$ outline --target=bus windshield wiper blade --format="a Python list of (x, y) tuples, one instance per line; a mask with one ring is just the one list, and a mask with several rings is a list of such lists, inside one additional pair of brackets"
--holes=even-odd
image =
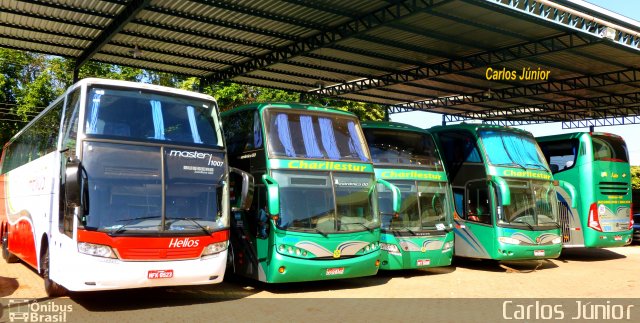
[(123, 225), (113, 230), (108, 233), (109, 235), (113, 235), (119, 233), (123, 231), (126, 231), (125, 228), (130, 225), (132, 221), (140, 220), (153, 219), (160, 218), (163, 216), (145, 216), (143, 217), (137, 217), (135, 218), (118, 220), (119, 222), (126, 221)]
[(515, 222), (512, 223), (521, 223), (526, 225), (531, 229), (529, 230), (534, 230), (534, 227), (532, 225), (527, 222), (522, 221), (519, 221)]
[(359, 222), (354, 222), (356, 223), (348, 223), (351, 224), (358, 224), (362, 226), (368, 230), (366, 231), (373, 232), (374, 228), (372, 228), (364, 224)]
[(328, 238), (328, 233), (325, 232), (321, 230), (316, 227), (315, 229), (314, 227), (314, 231), (320, 234), (326, 238)]
[(552, 224), (556, 226), (557, 228), (561, 228), (561, 226), (558, 222), (548, 221), (546, 222), (540, 222), (540, 225)]
[(197, 220), (201, 218), (194, 218), (182, 217), (180, 218), (169, 218), (166, 220), (185, 220), (190, 221), (200, 228), (200, 229), (208, 235), (212, 235), (212, 231), (208, 229), (199, 223)]
[(405, 230), (415, 236), (416, 234), (415, 232), (407, 227), (403, 226), (400, 227), (400, 228)]

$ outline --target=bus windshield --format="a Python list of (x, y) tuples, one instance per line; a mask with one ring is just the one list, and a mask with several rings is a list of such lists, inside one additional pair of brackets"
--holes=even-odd
[[(162, 149), (161, 147), (85, 141), (82, 164), (86, 172), (87, 211), (83, 212), (83, 224), (86, 229), (102, 231), (112, 234), (191, 234), (195, 233), (207, 235), (212, 231), (222, 229), (228, 226), (228, 206), (226, 200), (228, 195), (223, 181), (225, 177), (224, 154), (218, 151), (197, 151), (178, 149)], [(203, 159), (191, 158), (191, 153), (206, 155)]]
[(374, 212), (375, 195), (373, 174), (360, 174), (346, 173), (285, 171), (273, 170), (273, 178), (279, 183), (281, 209), (278, 227), (285, 230), (313, 232), (323, 234), (341, 232), (370, 230), (378, 226), (378, 220)]
[(509, 187), (511, 195), (511, 204), (503, 207), (503, 212), (498, 212), (498, 223), (532, 229), (536, 226), (552, 226), (557, 227), (557, 203), (556, 191), (552, 182), (529, 180), (518, 180), (506, 179), (507, 183)]
[(86, 134), (93, 137), (113, 137), (126, 140), (162, 141), (174, 144), (199, 144), (220, 147), (224, 146), (214, 102), (151, 92), (146, 92), (138, 89), (130, 90), (111, 88), (94, 87), (88, 91), (85, 130)]
[(382, 229), (407, 231), (410, 233), (424, 231), (442, 231), (446, 228), (450, 228), (452, 224), (451, 204), (448, 193), (448, 185), (444, 182), (414, 181), (388, 181), (400, 189), (402, 203), (401, 210), (396, 218), (392, 209), (392, 194), (387, 188), (382, 185), (378, 185), (379, 195), (379, 207), (382, 217)]
[(282, 110), (273, 110), (269, 109), (264, 112), (264, 117), (270, 157), (275, 158), (284, 157), (371, 162), (367, 151), (360, 126), (355, 117), (328, 113), (316, 114), (310, 111)]
[(368, 128), (364, 130), (366, 139), (369, 146), (372, 159), (374, 163), (389, 164), (400, 164), (411, 165), (428, 168), (438, 171), (442, 171), (443, 167), (436, 150), (434, 140), (430, 135), (423, 133), (408, 131), (403, 131)]
[(624, 162), (628, 162), (628, 153), (627, 148), (625, 142), (621, 138), (610, 136), (597, 135), (593, 135), (592, 137), (594, 156), (594, 161), (603, 161)]
[(478, 132), (481, 138), (489, 161), (493, 166), (514, 166), (524, 168), (536, 168), (544, 170), (548, 170), (545, 159), (536, 142), (533, 138), (516, 132), (504, 131), (483, 130)]

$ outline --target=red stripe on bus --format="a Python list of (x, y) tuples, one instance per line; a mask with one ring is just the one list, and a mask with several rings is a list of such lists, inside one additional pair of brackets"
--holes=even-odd
[(103, 232), (78, 230), (78, 242), (85, 242), (106, 245), (112, 247), (118, 254), (122, 260), (164, 260), (191, 259), (199, 257), (205, 247), (212, 243), (228, 241), (230, 232), (226, 230), (214, 232), (209, 236), (179, 237), (138, 237), (118, 236), (112, 237)]
[(21, 220), (13, 225), (8, 225), (8, 230), (9, 234), (8, 239), (8, 246), (9, 251), (33, 267), (37, 269), (37, 256), (35, 244), (35, 239), (33, 233), (33, 228), (30, 222), (26, 220)]

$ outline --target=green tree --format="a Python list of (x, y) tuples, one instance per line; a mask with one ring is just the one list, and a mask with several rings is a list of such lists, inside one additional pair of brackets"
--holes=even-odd
[(632, 186), (633, 189), (640, 189), (640, 166), (631, 166)]

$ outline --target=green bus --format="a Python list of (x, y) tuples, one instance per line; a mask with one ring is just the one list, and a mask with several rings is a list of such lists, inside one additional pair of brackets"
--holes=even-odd
[(501, 260), (526, 260), (558, 257), (562, 248), (562, 242), (558, 220), (558, 209), (556, 185), (563, 185), (571, 192), (575, 192), (568, 183), (554, 181), (545, 159), (532, 135), (524, 130), (484, 124), (462, 124), (432, 127), (430, 131), (436, 140), (444, 161), (448, 179), (451, 183), (455, 206), (454, 223), (455, 243), (454, 252), (456, 256)]
[(250, 211), (237, 211), (232, 217), (229, 259), (229, 272), (270, 283), (293, 282), (357, 277), (377, 274), (380, 262), (380, 217), (378, 212), (376, 187), (378, 182), (394, 192), (394, 205), (396, 212), (400, 205), (400, 192), (392, 185), (382, 180), (376, 181), (372, 163), (359, 121), (352, 113), (310, 105), (294, 103), (259, 103), (239, 107), (221, 114), (229, 153), (229, 163), (261, 179), (261, 183), (256, 183)]
[(633, 229), (631, 172), (626, 144), (622, 138), (613, 134), (590, 132), (579, 132), (536, 138), (555, 178), (569, 182), (577, 189), (576, 208), (570, 208), (568, 193), (563, 190), (558, 190), (561, 211), (560, 218), (564, 247), (610, 247), (623, 246), (631, 242)]
[(451, 191), (441, 159), (432, 136), (425, 130), (404, 124), (391, 122), (364, 122), (362, 126), (373, 161), (376, 177), (386, 180), (400, 189), (402, 202), (400, 212), (392, 212), (392, 192), (381, 186), (378, 187), (379, 193), (378, 203), (381, 215), (381, 269), (387, 270), (424, 268), (450, 265), (453, 255), (453, 207)]

